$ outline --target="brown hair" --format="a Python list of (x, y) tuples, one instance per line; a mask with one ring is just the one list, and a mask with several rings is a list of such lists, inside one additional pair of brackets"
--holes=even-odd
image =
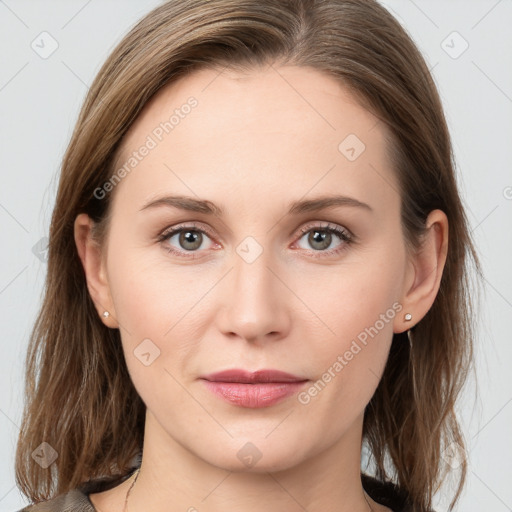
[[(375, 465), (375, 477), (393, 481), (406, 491), (413, 511), (427, 511), (448, 467), (442, 463), (442, 450), (453, 441), (464, 451), (464, 440), (453, 408), (472, 364), (474, 327), (470, 297), (470, 258), (480, 275), (480, 268), (456, 185), (451, 144), (439, 96), (429, 70), (414, 43), (389, 12), (373, 0), (173, 0), (158, 7), (143, 18), (116, 47), (96, 77), (87, 96), (63, 160), (60, 181), (49, 236), (48, 265), (44, 300), (30, 340), (26, 363), (26, 401), (16, 455), (16, 483), (31, 501), (46, 500), (99, 476), (125, 477), (133, 457), (142, 450), (145, 406), (133, 386), (126, 367), (119, 332), (103, 325), (89, 295), (73, 236), (74, 219), (83, 211), (98, 223), (108, 218), (111, 195), (99, 201), (93, 192), (112, 177), (116, 155), (125, 134), (150, 98), (162, 87), (197, 69), (230, 67), (242, 70), (275, 62), (311, 67), (336, 78), (389, 127), (392, 138), (390, 147), (400, 185), (404, 238), (411, 247), (418, 247), (429, 211), (441, 208), (449, 219), (449, 249), (438, 295), (426, 316), (413, 328), (409, 342), (406, 333), (395, 334), (383, 377), (365, 412), (363, 436)], [(44, 470), (30, 455), (41, 442), (47, 442), (59, 454), (54, 464)], [(468, 466), (462, 457), (457, 489), (451, 506), (460, 498)]]

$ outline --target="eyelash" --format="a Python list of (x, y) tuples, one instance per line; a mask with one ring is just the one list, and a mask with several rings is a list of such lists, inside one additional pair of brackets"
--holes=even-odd
[[(347, 246), (354, 242), (354, 236), (347, 230), (336, 225), (329, 225), (322, 226), (309, 224), (303, 227), (299, 232), (298, 241), (302, 238), (305, 233), (316, 230), (337, 235), (343, 243), (338, 248), (327, 250), (310, 250), (312, 256), (318, 258), (327, 257), (338, 254), (345, 250)], [(187, 231), (199, 232), (213, 238), (213, 234), (207, 228), (200, 228), (194, 224), (190, 225), (179, 225), (165, 231), (158, 236), (157, 241), (160, 243), (167, 241), (175, 234)], [(180, 251), (169, 246), (167, 252), (184, 258), (193, 259), (197, 258), (196, 254), (200, 251)]]

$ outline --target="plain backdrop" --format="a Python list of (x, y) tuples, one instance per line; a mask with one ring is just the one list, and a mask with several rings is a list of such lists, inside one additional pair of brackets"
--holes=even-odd
[[(453, 139), (460, 187), (485, 274), (485, 289), (478, 318), (477, 360), (477, 382), (470, 381), (459, 407), (469, 451), (469, 480), (457, 510), (468, 512), (503, 512), (512, 510), (512, 342), (510, 334), (512, 311), (512, 96), (512, 0), (385, 0), (385, 4), (406, 28), (423, 53), (439, 87)], [(45, 272), (45, 239), (53, 206), (60, 163), (89, 84), (116, 43), (139, 18), (160, 3), (155, 0), (32, 0), (0, 0), (0, 167), (1, 171), (0, 206), (1, 247), (0, 256), (0, 329), (2, 337), (0, 367), (0, 511), (15, 511), (26, 504), (14, 482), (14, 456), (23, 403), (23, 366), (29, 334), (40, 304)], [(446, 504), (439, 495), (435, 511), (445, 512)]]

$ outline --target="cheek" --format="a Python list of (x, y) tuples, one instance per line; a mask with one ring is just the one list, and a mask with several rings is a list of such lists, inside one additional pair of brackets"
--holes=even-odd
[(168, 410), (169, 415), (174, 411), (181, 411), (187, 404), (187, 395), (179, 384), (183, 379), (176, 369), (186, 367), (191, 348), (196, 339), (190, 331), (190, 316), (199, 293), (206, 293), (206, 284), (200, 284), (186, 277), (183, 272), (164, 271), (159, 261), (148, 261), (148, 258), (128, 257), (118, 258), (112, 253), (112, 269), (109, 274), (112, 296), (120, 329), (127, 367), (133, 383), (139, 394), (150, 410), (161, 408), (163, 404), (173, 404)]
[[(304, 401), (332, 402), (344, 407), (351, 403), (352, 410), (357, 410), (365, 405), (374, 393), (384, 369), (392, 340), (394, 323), (403, 312), (403, 307), (399, 300), (404, 261), (399, 255), (383, 252), (369, 256), (356, 265), (331, 272), (328, 280), (312, 274), (298, 292), (321, 322), (314, 321), (319, 325), (316, 337), (310, 331), (310, 338), (317, 341), (310, 343), (309, 360), (315, 361), (317, 383), (304, 396)], [(382, 261), (388, 262), (383, 266)]]
[[(397, 305), (393, 309), (393, 304), (400, 300), (404, 260), (400, 255), (383, 246), (380, 251), (376, 250), (337, 266), (316, 269), (302, 273), (294, 285), (294, 291), (298, 297), (303, 299), (310, 309), (309, 318), (316, 317), (319, 325), (323, 325), (323, 331), (327, 338), (338, 338), (342, 340), (349, 340), (355, 337), (366, 328), (374, 325), (387, 312), (386, 320), (396, 314)], [(391, 327), (390, 322), (386, 322), (387, 330)]]
[(119, 250), (109, 252), (109, 281), (113, 300), (118, 320), (126, 332), (135, 336), (154, 337), (159, 340), (171, 334), (175, 326), (184, 320), (189, 323), (195, 312), (195, 307), (212, 286), (215, 276), (203, 267), (191, 266), (181, 267), (166, 261), (164, 251), (143, 248), (139, 249), (127, 248), (127, 251)]
[[(184, 267), (172, 265), (156, 251), (141, 250), (109, 251), (110, 264), (109, 275), (112, 297), (120, 330), (128, 367), (136, 386), (149, 387), (149, 382), (159, 378), (169, 380), (165, 370), (175, 373), (180, 369), (189, 368), (189, 362), (199, 348), (201, 341), (201, 327), (209, 324), (211, 309), (206, 306), (213, 295), (212, 289), (221, 277), (217, 272), (191, 265)], [(150, 365), (151, 373), (144, 365), (145, 359), (152, 361)], [(139, 378), (142, 371), (144, 376), (142, 382)], [(149, 356), (140, 357), (149, 352)]]

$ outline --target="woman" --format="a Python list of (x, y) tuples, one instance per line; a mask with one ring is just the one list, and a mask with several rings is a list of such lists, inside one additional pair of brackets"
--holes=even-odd
[(27, 399), (17, 450), (16, 483), (33, 504), (23, 510), (188, 511), (252, 510), (428, 511), (448, 469), (457, 468), (459, 480), (452, 507), (462, 491), (466, 473), (463, 437), (453, 409), (472, 359), (471, 305), (468, 299), (469, 262), (479, 268), (455, 181), (450, 141), (439, 97), (423, 58), (398, 22), (377, 2), (365, 0), (173, 0), (153, 10), (136, 25), (113, 52), (92, 84), (64, 159), (51, 228), (46, 293), (30, 344), (27, 362)]

